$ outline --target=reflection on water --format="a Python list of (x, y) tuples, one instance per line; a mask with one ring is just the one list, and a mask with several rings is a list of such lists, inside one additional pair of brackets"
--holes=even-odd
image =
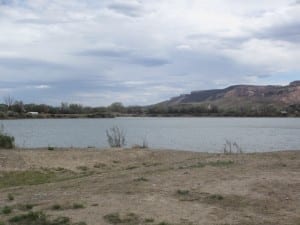
[(59, 147), (85, 147), (90, 146), (101, 147), (107, 147), (105, 130), (115, 125), (125, 129), (127, 145), (129, 147), (135, 144), (142, 144), (143, 140), (147, 140), (149, 147), (154, 148), (189, 150), (207, 152), (221, 152), (227, 139), (238, 143), (243, 149), (243, 151), (262, 151), (285, 150), (296, 150), (300, 149), (300, 118), (116, 118), (114, 119), (54, 119), (32, 120), (9, 120), (1, 121), (5, 128), (5, 131), (16, 137), (16, 144), (21, 147), (46, 147), (49, 145)]

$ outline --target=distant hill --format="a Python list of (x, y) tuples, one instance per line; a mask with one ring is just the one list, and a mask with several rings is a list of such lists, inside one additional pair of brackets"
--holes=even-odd
[(269, 85), (265, 86), (247, 85), (237, 85), (228, 87), (224, 89), (203, 90), (199, 91), (194, 91), (189, 94), (184, 94), (170, 99), (170, 100), (159, 103), (154, 106), (159, 107), (166, 107), (171, 108), (190, 105), (194, 106), (201, 105), (207, 107), (218, 107), (218, 109), (229, 110), (251, 110), (260, 109), (268, 107), (270, 110), (270, 107), (276, 110), (284, 110), (292, 108), (299, 109), (300, 103), (300, 81), (295, 81), (286, 86), (279, 86)]

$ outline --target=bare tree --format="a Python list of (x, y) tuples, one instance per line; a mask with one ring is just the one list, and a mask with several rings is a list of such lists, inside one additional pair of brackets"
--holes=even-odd
[(107, 139), (107, 140), (111, 148), (112, 147), (121, 147), (125, 146), (125, 133), (122, 129), (117, 126), (115, 126), (106, 131)]
[[(224, 143), (224, 148), (223, 150), (224, 154), (240, 153), (243, 153), (242, 147), (237, 144), (236, 142), (232, 142), (228, 140), (227, 139), (225, 145)], [(235, 147), (235, 152), (234, 150)]]
[(7, 105), (8, 109), (10, 109), (14, 102), (15, 101), (14, 98), (8, 95), (9, 96), (6, 96), (2, 99), (4, 99), (4, 103)]

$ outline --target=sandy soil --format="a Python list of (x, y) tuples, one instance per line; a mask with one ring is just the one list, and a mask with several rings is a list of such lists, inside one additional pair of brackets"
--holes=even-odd
[[(88, 225), (111, 224), (114, 222), (105, 219), (105, 215), (117, 213), (122, 217), (132, 213), (139, 218), (137, 224), (205, 224), (209, 225), (230, 224), (273, 224), (300, 225), (300, 151), (245, 154), (233, 154), (229, 155), (186, 152), (185, 151), (151, 150), (132, 149), (128, 150), (58, 149), (51, 151), (41, 149), (33, 150), (21, 150), (0, 150), (0, 179), (5, 179), (3, 174), (19, 171), (38, 171), (71, 174), (62, 176), (61, 180), (51, 180), (47, 183), (33, 185), (3, 186), (0, 190), (0, 208), (6, 206), (15, 206), (19, 204), (34, 204), (33, 210), (41, 210), (52, 216), (69, 216), (74, 222), (84, 221)], [(71, 207), (73, 203), (82, 204), (83, 208), (75, 209)], [(62, 210), (52, 210), (54, 203), (62, 206)], [(0, 214), (0, 221), (7, 221), (9, 216)], [(14, 195), (14, 200), (8, 200), (8, 194)], [(17, 214), (19, 210), (14, 210), (11, 214)], [(130, 224), (124, 220), (119, 224)]]

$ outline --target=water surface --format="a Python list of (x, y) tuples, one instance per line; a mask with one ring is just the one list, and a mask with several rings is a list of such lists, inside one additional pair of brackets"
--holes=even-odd
[(4, 126), (6, 132), (14, 136), (16, 140), (16, 144), (20, 147), (34, 148), (51, 146), (58, 147), (86, 147), (91, 146), (103, 148), (108, 146), (106, 138), (106, 130), (115, 125), (123, 128), (126, 133), (127, 146), (129, 147), (135, 144), (142, 144), (143, 140), (147, 140), (149, 147), (154, 148), (189, 150), (203, 152), (219, 152), (223, 150), (224, 143), (228, 140), (232, 142), (236, 142), (242, 147), (243, 151), (249, 152), (264, 151), (287, 150), (300, 150), (300, 118), (115, 118), (113, 119), (44, 119), (8, 120), (0, 121)]

